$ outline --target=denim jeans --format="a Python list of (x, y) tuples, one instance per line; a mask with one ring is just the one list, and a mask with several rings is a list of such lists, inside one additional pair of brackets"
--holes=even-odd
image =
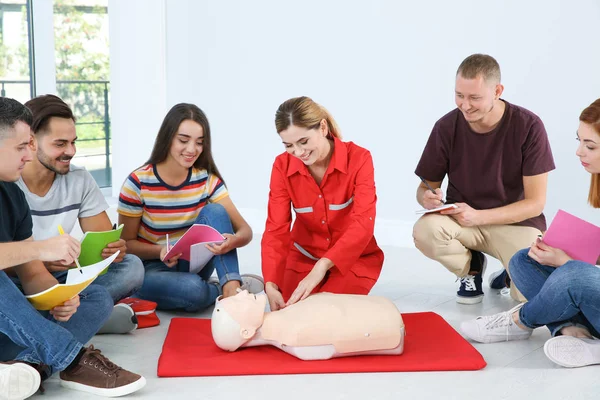
[(572, 260), (557, 268), (540, 264), (528, 256), (529, 249), (524, 249), (514, 255), (509, 264), (512, 280), (528, 301), (519, 311), (520, 320), (526, 327), (535, 328), (546, 325), (553, 336), (557, 335), (563, 327), (577, 325), (586, 327), (594, 337), (600, 337), (600, 268), (584, 262)]
[(45, 364), (49, 366), (52, 372), (63, 370), (72, 362), (84, 344), (90, 340), (107, 320), (112, 311), (113, 303), (106, 289), (98, 285), (91, 285), (80, 293), (80, 305), (76, 313), (66, 322), (58, 322), (46, 311), (38, 311), (34, 309), (14, 283), (4, 272), (0, 270), (0, 361), (19, 360), (37, 364)]
[[(181, 309), (190, 312), (198, 311), (214, 304), (216, 299), (220, 294), (219, 286), (207, 282), (215, 268), (221, 286), (234, 279), (241, 283), (237, 253), (236, 248), (225, 254), (213, 256), (206, 266), (197, 274), (189, 273), (189, 262), (181, 259), (176, 266), (169, 268), (161, 260), (144, 260), (145, 274), (143, 286), (134, 296), (140, 298), (156, 302), (161, 310)], [(218, 204), (211, 203), (203, 207), (195, 223), (208, 225), (214, 228), (222, 234), (226, 233), (233, 234), (233, 227), (230, 219), (224, 207)]]

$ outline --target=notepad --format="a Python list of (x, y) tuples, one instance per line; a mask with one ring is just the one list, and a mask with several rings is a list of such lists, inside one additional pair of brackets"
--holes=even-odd
[(190, 262), (190, 268), (189, 272), (194, 273), (199, 273), (214, 255), (211, 251), (206, 248), (205, 244), (219, 244), (223, 243), (225, 239), (217, 230), (210, 226), (202, 224), (194, 224), (183, 235), (169, 250), (166, 254), (164, 259), (167, 260), (175, 256), (180, 253), (182, 253), (181, 259), (185, 260)]
[(449, 209), (456, 208), (458, 207), (454, 204), (446, 204), (439, 207), (432, 209), (426, 209), (418, 210), (417, 209), (416, 214), (425, 214), (438, 212)]
[(571, 258), (589, 263), (595, 265), (600, 254), (600, 227), (590, 223), (562, 210), (558, 210), (551, 224), (543, 238), (543, 242), (552, 247), (559, 248), (568, 254)]
[(62, 304), (77, 295), (92, 283), (102, 271), (104, 271), (116, 258), (120, 251), (118, 251), (109, 257), (97, 263), (81, 269), (70, 269), (67, 274), (66, 282), (63, 284), (57, 284), (46, 290), (36, 294), (25, 296), (37, 310), (50, 310)]
[[(81, 251), (78, 260), (81, 266), (84, 267), (95, 264), (103, 260), (102, 253), (103, 249), (110, 243), (116, 242), (120, 239), (123, 228), (123, 223), (119, 227), (113, 230), (96, 232), (86, 232), (81, 241)], [(107, 271), (105, 270), (101, 272), (102, 276)]]

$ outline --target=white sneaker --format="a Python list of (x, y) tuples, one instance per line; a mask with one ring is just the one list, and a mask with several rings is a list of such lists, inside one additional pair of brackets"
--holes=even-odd
[(96, 334), (126, 334), (138, 328), (138, 321), (135, 313), (129, 305), (121, 303), (117, 303), (113, 308), (113, 310), (109, 318)]
[(9, 363), (0, 363), (0, 400), (22, 400), (30, 397), (37, 392), (40, 386), (41, 380), (40, 374), (36, 369), (29, 365), (21, 362)]
[(575, 367), (579, 367), (596, 364), (600, 364), (600, 340), (584, 338), (578, 338), (571, 336), (558, 336), (547, 340), (544, 346), (544, 351), (546, 355), (550, 360), (559, 365), (570, 368)]
[[(265, 285), (264, 281), (262, 277), (254, 274), (241, 274), (242, 283), (240, 288), (237, 290), (241, 291), (246, 290), (252, 294), (256, 294), (260, 293), (264, 291)], [(207, 282), (213, 284), (220, 286), (219, 280), (216, 276), (211, 276)]]
[(248, 290), (248, 292), (252, 294), (256, 294), (260, 293), (264, 291), (265, 285), (263, 278), (260, 276), (252, 274), (241, 274), (242, 281), (241, 290)]
[(463, 334), (472, 340), (483, 343), (492, 343), (506, 341), (528, 339), (532, 333), (533, 329), (523, 329), (516, 324), (513, 320), (512, 315), (520, 309), (524, 305), (522, 303), (508, 311), (489, 316), (480, 316), (473, 320), (462, 322), (460, 328)]

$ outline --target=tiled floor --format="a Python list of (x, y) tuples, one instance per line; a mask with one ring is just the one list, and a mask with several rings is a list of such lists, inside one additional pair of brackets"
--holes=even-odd
[[(600, 367), (569, 369), (558, 367), (545, 358), (542, 347), (549, 334), (546, 329), (538, 329), (528, 341), (481, 345), (475, 345), (489, 364), (484, 370), (472, 372), (450, 372), (302, 375), (189, 378), (160, 378), (156, 376), (157, 363), (170, 319), (185, 314), (160, 312), (161, 325), (129, 334), (96, 336), (92, 342), (116, 363), (144, 375), (148, 382), (145, 388), (129, 398), (160, 399), (258, 399), (262, 400), (352, 399), (530, 399), (596, 399), (600, 385)], [(486, 288), (485, 300), (481, 304), (469, 306), (456, 304), (454, 297), (457, 286), (452, 275), (442, 267), (424, 257), (414, 248), (387, 247), (385, 265), (381, 278), (371, 293), (392, 298), (402, 312), (433, 311), (441, 315), (456, 329), (461, 321), (480, 315), (506, 310), (515, 305), (509, 296)], [(260, 273), (259, 237), (255, 237), (252, 243), (239, 251), (243, 272)], [(61, 388), (55, 377), (46, 383), (45, 399), (85, 399), (97, 397)], [(490, 261), (488, 271), (492, 272), (501, 266), (495, 261)], [(210, 315), (210, 311), (186, 316), (204, 318)]]

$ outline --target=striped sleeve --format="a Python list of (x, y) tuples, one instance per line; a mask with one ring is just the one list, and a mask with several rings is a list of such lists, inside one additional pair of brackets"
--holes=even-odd
[(126, 179), (121, 189), (119, 197), (117, 212), (122, 215), (129, 217), (140, 217), (143, 213), (143, 202), (141, 196), (141, 184), (139, 179), (134, 172)]
[(211, 203), (216, 203), (229, 196), (228, 191), (223, 181), (214, 174), (209, 174), (207, 184), (209, 196), (207, 200)]

